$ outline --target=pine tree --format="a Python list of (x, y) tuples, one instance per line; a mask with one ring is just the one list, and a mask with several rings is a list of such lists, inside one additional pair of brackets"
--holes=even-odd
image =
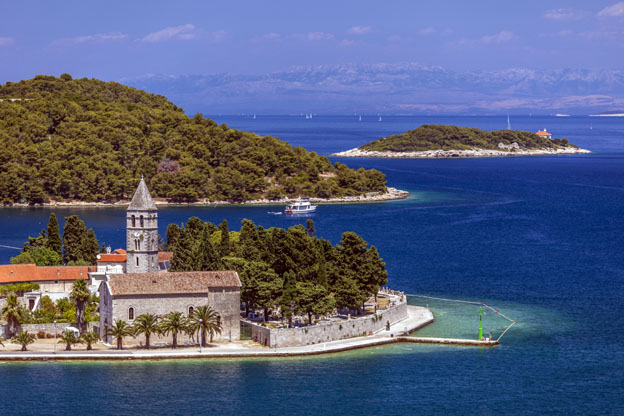
[(229, 233), (228, 222), (224, 219), (219, 226), (219, 230), (221, 231), (221, 237), (219, 247), (219, 253), (221, 257), (229, 256), (230, 252), (230, 244)]
[(194, 263), (191, 270), (200, 271), (223, 270), (223, 265), (220, 256), (215, 249), (211, 241), (209, 229), (206, 226), (200, 237), (200, 241), (195, 245), (193, 259), (194, 257)]
[(62, 242), (58, 222), (55, 213), (51, 213), (49, 219), (47, 230), (48, 237), (47, 243), (47, 247), (51, 249), (57, 253), (61, 257), (63, 256), (62, 247)]
[(169, 224), (166, 231), (166, 245), (168, 251), (175, 251), (175, 246), (181, 235), (180, 227), (176, 224)]

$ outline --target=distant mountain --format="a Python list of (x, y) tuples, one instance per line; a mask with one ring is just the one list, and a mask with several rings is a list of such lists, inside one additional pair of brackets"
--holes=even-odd
[(122, 83), (166, 96), (192, 112), (214, 113), (303, 113), (307, 112), (330, 113), (475, 113), (530, 112), (538, 114), (560, 113), (583, 114), (607, 111), (624, 106), (624, 70), (561, 69), (557, 70), (538, 70), (522, 68), (485, 71), (453, 71), (437, 66), (426, 66), (413, 63), (361, 65), (351, 64), (296, 67), (286, 71), (260, 75), (224, 74), (196, 75), (147, 75), (142, 77), (121, 79)]

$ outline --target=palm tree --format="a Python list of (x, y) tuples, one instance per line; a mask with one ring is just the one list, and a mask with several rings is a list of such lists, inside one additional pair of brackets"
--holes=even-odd
[(192, 331), (201, 331), (201, 345), (206, 347), (206, 334), (210, 332), (210, 340), (212, 343), (212, 339), (215, 333), (221, 333), (222, 328), (219, 322), (217, 313), (208, 305), (203, 305), (194, 309), (189, 318), (189, 326)]
[(2, 309), (1, 312), (8, 324), (8, 333), (9, 337), (13, 336), (17, 330), (22, 312), (23, 307), (19, 304), (17, 296), (13, 294), (8, 294), (6, 300), (5, 305)]
[(12, 343), (19, 344), (21, 345), (21, 351), (27, 351), (27, 346), (33, 343), (34, 343), (35, 340), (33, 336), (27, 332), (21, 331), (16, 336), (11, 339)]
[(85, 320), (85, 312), (87, 301), (90, 299), (91, 295), (86, 282), (85, 279), (80, 278), (74, 282), (72, 291), (70, 295), (71, 299), (75, 302), (76, 316), (76, 322), (81, 332), (86, 331)]
[(172, 348), (177, 348), (177, 336), (179, 332), (185, 331), (187, 324), (186, 319), (183, 313), (174, 311), (164, 316), (162, 323), (161, 321), (160, 329), (161, 333), (165, 335), (172, 334)]
[(92, 344), (98, 341), (99, 341), (100, 337), (99, 336), (96, 332), (92, 331), (87, 331), (80, 336), (79, 342), (82, 343), (86, 344), (87, 348), (85, 349), (90, 350), (92, 350)]
[(137, 317), (133, 326), (134, 335), (144, 334), (146, 342), (146, 349), (150, 349), (150, 338), (151, 334), (160, 332), (159, 331), (158, 316), (149, 313), (147, 314), (143, 314)]
[(61, 336), (61, 341), (65, 343), (66, 345), (65, 351), (71, 351), (71, 346), (74, 345), (78, 344), (80, 342), (80, 338), (75, 335), (73, 331), (65, 330)]
[(115, 337), (117, 342), (117, 349), (119, 350), (123, 349), (122, 341), (123, 342), (123, 337), (132, 335), (132, 327), (128, 325), (125, 321), (121, 320), (116, 320), (113, 325), (106, 330), (106, 335)]

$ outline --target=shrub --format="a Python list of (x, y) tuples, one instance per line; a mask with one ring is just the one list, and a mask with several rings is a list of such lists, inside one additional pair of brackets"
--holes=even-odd
[(45, 331), (39, 331), (37, 334), (37, 338), (42, 339), (43, 339), (47, 336), (46, 335)]

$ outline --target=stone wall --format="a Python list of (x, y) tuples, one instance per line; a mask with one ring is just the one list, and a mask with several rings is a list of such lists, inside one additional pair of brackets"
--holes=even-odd
[[(24, 331), (36, 336), (40, 331), (53, 335), (56, 331), (57, 334), (61, 334), (67, 327), (78, 327), (76, 323), (56, 323), (56, 329), (53, 323), (46, 323), (44, 324), (23, 324), (18, 327), (18, 331)], [(90, 331), (99, 331), (99, 322), (87, 322), (87, 329)], [(6, 337), (8, 330), (8, 325), (0, 325), (0, 336)]]
[(380, 310), (375, 314), (337, 321), (320, 321), (317, 325), (295, 328), (284, 328), (278, 329), (265, 327), (253, 322), (245, 321), (242, 324), (252, 326), (252, 339), (262, 344), (272, 348), (291, 347), (315, 344), (360, 336), (369, 335), (384, 329), (388, 321), (392, 324), (407, 318), (407, 301), (399, 296), (396, 303), (384, 310)]

